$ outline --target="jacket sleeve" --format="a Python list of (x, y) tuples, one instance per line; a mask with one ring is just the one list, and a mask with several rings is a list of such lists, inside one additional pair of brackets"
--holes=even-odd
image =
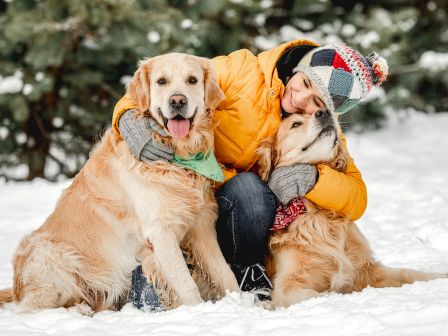
[(137, 104), (135, 103), (133, 99), (126, 94), (126, 95), (121, 98), (117, 103), (115, 106), (113, 114), (112, 123), (112, 127), (113, 131), (117, 134), (120, 134), (118, 127), (119, 120), (122, 114), (126, 111), (130, 109), (134, 109), (137, 108)]
[[(317, 167), (319, 173), (319, 177), (317, 182), (313, 189), (305, 195), (311, 201), (324, 208), (329, 208), (346, 215), (354, 221), (360, 218), (364, 212), (367, 206), (367, 190), (361, 174), (357, 168), (353, 159), (349, 156), (345, 173), (339, 172), (324, 164), (318, 164)], [(341, 132), (341, 141), (343, 146), (347, 151), (347, 146), (345, 137)]]

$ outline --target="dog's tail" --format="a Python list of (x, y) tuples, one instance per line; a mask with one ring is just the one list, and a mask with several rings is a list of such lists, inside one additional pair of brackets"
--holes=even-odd
[(399, 287), (405, 284), (411, 284), (417, 281), (428, 281), (440, 278), (444, 278), (448, 277), (448, 274), (434, 273), (422, 272), (405, 268), (392, 268), (381, 265), (379, 262), (374, 262), (360, 269), (356, 282), (357, 286), (362, 285), (355, 290), (360, 290), (368, 286), (379, 288), (390, 287)]
[(14, 297), (13, 290), (12, 288), (7, 288), (9, 289), (0, 290), (0, 305), (4, 303), (8, 303), (14, 301)]

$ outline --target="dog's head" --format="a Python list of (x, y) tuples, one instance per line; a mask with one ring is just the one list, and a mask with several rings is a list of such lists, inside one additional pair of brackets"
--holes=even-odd
[(138, 105), (139, 113), (148, 115), (155, 119), (169, 134), (169, 140), (176, 149), (182, 154), (195, 153), (203, 150), (208, 151), (213, 143), (211, 132), (211, 113), (225, 97), (218, 85), (210, 61), (204, 58), (186, 54), (172, 53), (151, 58), (141, 61), (137, 70), (128, 86), (128, 93)]
[(307, 163), (311, 164), (324, 163), (331, 163), (337, 170), (345, 170), (345, 161), (343, 158), (338, 132), (339, 126), (337, 117), (328, 110), (318, 111), (312, 115), (308, 115), (295, 113), (283, 120), (278, 130), (274, 136), (263, 141), (257, 150), (259, 158), (258, 165), (260, 176), (265, 180), (267, 180), (272, 169), (282, 166), (288, 166), (300, 163)]

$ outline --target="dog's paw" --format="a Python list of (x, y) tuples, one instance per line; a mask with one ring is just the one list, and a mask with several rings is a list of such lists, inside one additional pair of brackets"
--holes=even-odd
[(82, 303), (80, 304), (76, 304), (76, 305), (69, 308), (68, 307), (68, 311), (77, 313), (83, 315), (92, 317), (95, 313), (95, 311), (86, 303)]
[(259, 307), (267, 310), (271, 310), (271, 311), (275, 310), (275, 306), (273, 302), (270, 300), (260, 300), (257, 298), (255, 298), (254, 303), (256, 307)]
[(273, 304), (271, 299), (271, 295), (272, 291), (268, 289), (257, 289), (255, 290), (251, 290), (250, 293), (254, 294), (254, 302), (255, 306), (263, 308), (269, 310), (273, 310), (276, 308)]

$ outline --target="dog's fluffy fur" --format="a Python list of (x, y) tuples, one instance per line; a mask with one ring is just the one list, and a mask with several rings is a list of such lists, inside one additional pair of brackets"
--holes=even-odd
[[(423, 273), (409, 269), (397, 269), (385, 267), (373, 259), (368, 243), (356, 225), (346, 217), (330, 210), (321, 208), (304, 198), (307, 210), (305, 214), (301, 215), (285, 229), (276, 231), (271, 236), (269, 242), (270, 255), (267, 261), (267, 270), (273, 281), (272, 301), (275, 306), (287, 306), (318, 295), (327, 291), (346, 293), (360, 290), (368, 286), (377, 287), (396, 287), (417, 281), (425, 281), (446, 276), (446, 274)], [(262, 179), (267, 180), (272, 168), (300, 163), (327, 163), (339, 171), (345, 171), (347, 155), (341, 147), (338, 135), (338, 124), (335, 116), (326, 111), (310, 116), (294, 114), (283, 121), (276, 135), (264, 141), (258, 150), (260, 157), (258, 162)]]
[[(79, 305), (82, 312), (87, 304), (94, 311), (119, 308), (127, 297), (131, 282), (130, 273), (141, 261), (145, 276), (159, 288), (162, 301), (168, 309), (183, 304), (197, 304), (204, 299), (217, 298), (226, 290), (239, 291), (238, 285), (219, 248), (214, 227), (217, 214), (217, 206), (212, 188), (212, 181), (190, 170), (162, 161), (146, 164), (135, 159), (122, 139), (111, 131), (107, 131), (86, 164), (60, 198), (55, 209), (42, 226), (22, 240), (13, 258), (14, 278), (13, 289), (0, 291), (0, 302), (16, 301), (20, 310), (31, 310)], [(182, 117), (192, 120), (191, 129), (186, 137), (157, 136), (158, 140), (172, 145), (177, 155), (185, 157), (191, 154), (213, 150), (212, 111), (223, 98), (210, 64), (206, 59), (183, 54), (169, 54), (141, 61), (127, 92), (138, 104), (137, 118), (149, 114), (163, 127), (181, 111)], [(170, 109), (169, 99), (172, 94), (182, 94), (188, 100), (184, 110)], [(195, 265), (193, 276), (197, 281), (197, 285), (189, 272), (181, 249), (187, 252), (191, 263)], [(163, 86), (158, 80), (163, 77)]]

